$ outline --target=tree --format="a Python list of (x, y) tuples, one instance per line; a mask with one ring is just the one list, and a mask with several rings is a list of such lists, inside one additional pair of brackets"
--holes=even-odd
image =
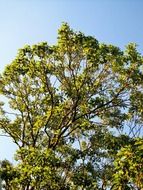
[(143, 139), (135, 139), (132, 145), (129, 145), (123, 148), (118, 152), (117, 157), (115, 161), (115, 171), (116, 171), (114, 175), (114, 185), (112, 189), (139, 189), (139, 190), (143, 188), (143, 147)]
[[(124, 52), (112, 45), (101, 44), (93, 36), (86, 36), (80, 32), (74, 32), (65, 22), (58, 31), (58, 41), (56, 45), (50, 46), (45, 42), (31, 46), (27, 45), (23, 48), (19, 50), (18, 54), (14, 61), (6, 67), (0, 78), (0, 93), (7, 98), (7, 102), (10, 112), (5, 111), (2, 102), (1, 107), (0, 126), (3, 132), (9, 135), (18, 146), (18, 150), (16, 156), (18, 163), (15, 167), (20, 174), (13, 180), (13, 184), (17, 184), (17, 188), (22, 190), (71, 189), (105, 189), (112, 186), (111, 182), (113, 166), (112, 162), (121, 146), (130, 143), (131, 138), (123, 134), (124, 129), (128, 127), (127, 123), (133, 123), (131, 118), (136, 118), (136, 126), (142, 125), (142, 84), (143, 74), (141, 68), (143, 61), (142, 57), (138, 52), (135, 44), (129, 44)], [(135, 126), (129, 125), (130, 132), (134, 132)], [(116, 131), (115, 136), (111, 131)], [(125, 142), (121, 141), (125, 138)]]
[(15, 179), (19, 175), (17, 171), (13, 166), (8, 160), (3, 160), (2, 162), (1, 160), (0, 167), (1, 167), (0, 170), (0, 177), (2, 182), (3, 182), (0, 187), (5, 189), (6, 190), (12, 190), (16, 189), (17, 185), (16, 187), (13, 182), (12, 183), (13, 179)]

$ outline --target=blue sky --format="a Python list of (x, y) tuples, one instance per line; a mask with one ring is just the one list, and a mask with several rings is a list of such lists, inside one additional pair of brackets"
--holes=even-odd
[[(49, 45), (50, 44), (56, 43), (57, 31), (60, 26), (62, 22), (68, 22), (71, 27), (76, 30), (83, 32), (88, 35), (92, 35), (96, 38), (101, 42), (104, 42), (109, 44), (113, 44), (122, 48), (130, 42), (134, 42), (138, 44), (139, 51), (143, 52), (143, 1), (141, 0), (4, 0), (0, 0), (0, 72), (2, 72), (5, 66), (12, 61), (15, 57), (18, 49), (22, 47), (26, 44), (34, 44), (43, 41), (48, 41)], [(12, 160), (12, 156), (14, 151), (15, 151), (15, 147), (8, 138), (0, 137), (0, 159), (6, 158)]]

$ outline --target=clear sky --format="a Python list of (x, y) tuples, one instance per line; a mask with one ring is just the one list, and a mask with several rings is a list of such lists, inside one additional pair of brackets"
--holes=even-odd
[[(96, 38), (101, 42), (104, 42), (109, 44), (113, 44), (122, 48), (130, 42), (134, 42), (138, 44), (140, 52), (143, 52), (143, 21), (142, 23), (143, 15), (143, 0), (0, 0), (0, 72), (2, 72), (5, 66), (12, 61), (16, 55), (18, 49), (22, 47), (26, 44), (34, 44), (43, 41), (48, 41), (49, 45), (50, 44), (56, 43), (57, 31), (60, 26), (62, 22), (68, 22), (71, 27), (76, 30), (83, 32), (88, 35), (92, 35)], [(12, 161), (12, 157), (15, 147), (9, 139), (7, 138), (0, 137), (0, 160), (6, 158)]]

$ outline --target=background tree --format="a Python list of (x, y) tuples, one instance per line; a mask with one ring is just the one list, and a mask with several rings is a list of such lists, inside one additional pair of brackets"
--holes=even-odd
[(17, 184), (16, 183), (16, 187), (12, 181), (19, 175), (17, 171), (11, 163), (7, 160), (3, 160), (2, 162), (1, 160), (0, 167), (1, 167), (0, 170), (0, 177), (2, 181), (2, 183), (0, 187), (6, 190), (15, 190), (13, 189), (17, 188)]
[[(143, 77), (141, 68), (143, 61), (142, 57), (138, 52), (135, 44), (129, 44), (124, 52), (112, 45), (101, 44), (93, 36), (86, 36), (80, 32), (74, 32), (65, 22), (58, 31), (58, 41), (56, 45), (50, 46), (45, 42), (31, 46), (27, 45), (23, 48), (19, 50), (18, 54), (14, 61), (6, 67), (0, 79), (0, 91), (2, 95), (6, 97), (10, 112), (5, 111), (2, 102), (1, 107), (0, 126), (3, 131), (11, 137), (18, 147), (16, 158), (18, 162), (15, 167), (20, 174), (13, 180), (13, 184), (17, 184), (17, 188), (23, 190), (55, 189), (59, 190), (70, 189), (107, 189), (107, 187), (112, 187), (113, 163), (117, 153), (124, 145), (129, 144), (138, 133), (133, 132), (142, 124), (142, 81)], [(133, 136), (128, 136), (124, 133), (129, 129)], [(132, 125), (133, 121), (132, 118), (136, 118), (136, 125)]]
[(143, 146), (143, 140), (141, 139), (138, 139), (134, 140), (133, 144), (131, 144), (121, 149), (118, 153), (115, 162), (116, 173), (114, 175), (114, 185), (112, 189), (142, 189), (143, 187)]

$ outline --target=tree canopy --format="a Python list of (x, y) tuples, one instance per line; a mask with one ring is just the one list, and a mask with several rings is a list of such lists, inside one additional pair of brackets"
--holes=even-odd
[(9, 109), (5, 109), (4, 102), (0, 102), (0, 128), (2, 132), (11, 137), (18, 148), (15, 157), (17, 164), (13, 166), (7, 161), (2, 161), (5, 163), (1, 170), (1, 176), (6, 190), (13, 190), (17, 189), (22, 190), (80, 190), (133, 189), (141, 189), (143, 183), (142, 172), (143, 160), (141, 151), (143, 144), (142, 138), (143, 106), (143, 56), (138, 52), (136, 44), (132, 43), (126, 46), (124, 51), (114, 45), (110, 45), (99, 43), (97, 39), (91, 36), (87, 36), (80, 32), (76, 32), (71, 29), (67, 23), (63, 23), (58, 32), (57, 44), (50, 46), (46, 41), (32, 46), (27, 45), (18, 51), (16, 58), (6, 67), (0, 78), (0, 94), (6, 98), (6, 103)]

